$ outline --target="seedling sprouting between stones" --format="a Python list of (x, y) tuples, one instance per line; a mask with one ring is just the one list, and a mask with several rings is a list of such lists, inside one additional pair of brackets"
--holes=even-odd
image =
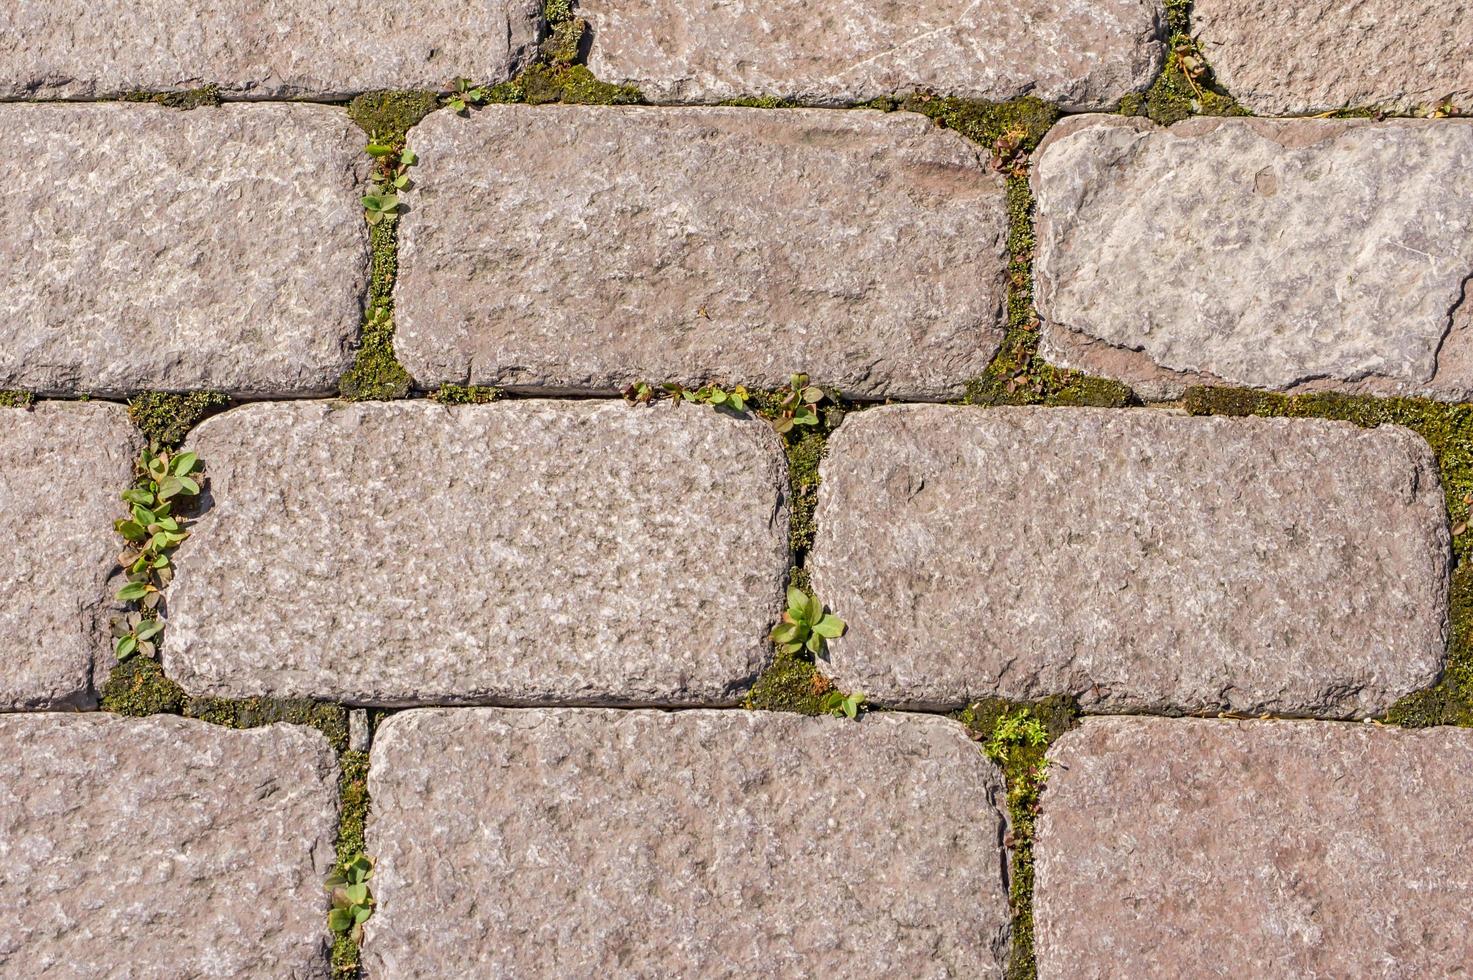
[(468, 78), (456, 78), (452, 84), (450, 92), (442, 98), (442, 103), (458, 115), (466, 115), (471, 107), (484, 105), (490, 96), (487, 87), (473, 84)]
[(787, 591), (787, 608), (777, 626), (771, 631), (770, 638), (781, 652), (792, 655), (804, 650), (815, 657), (822, 655), (827, 640), (842, 635), (846, 627), (844, 621), (832, 613), (825, 612), (823, 605), (817, 598), (798, 588), (790, 586)]
[(408, 171), (418, 162), (417, 155), (400, 141), (386, 141), (375, 138), (366, 146), (366, 153), (375, 160), (372, 191), (362, 197), (366, 220), (371, 226), (398, 214), (401, 204), (397, 192), (410, 188), (411, 182)]
[(826, 712), (837, 717), (846, 717), (851, 720), (856, 720), (859, 712), (866, 705), (867, 697), (863, 694), (858, 692), (846, 694), (837, 690), (833, 690), (824, 695), (820, 702), (820, 707)]
[(778, 390), (777, 416), (771, 421), (775, 431), (782, 435), (797, 426), (816, 426), (819, 422), (817, 406), (827, 396), (822, 389), (808, 384), (808, 376), (802, 373), (793, 375), (789, 387)]
[(331, 907), (328, 917), (329, 928), (335, 933), (348, 935), (355, 944), (361, 944), (364, 923), (372, 916), (374, 903), (368, 883), (373, 873), (373, 860), (367, 856), (359, 855), (340, 869), (330, 874), (324, 882), (331, 895)]
[(115, 529), (127, 542), (118, 559), (128, 580), (116, 593), (117, 600), (136, 604), (138, 611), (113, 619), (114, 653), (121, 660), (140, 652), (152, 657), (164, 623), (158, 613), (163, 591), (174, 577), (169, 553), (189, 536), (184, 519), (174, 512), (178, 501), (196, 497), (200, 494), (199, 474), (203, 466), (193, 452), (174, 453), (144, 449), (136, 465), (137, 482), (120, 496), (130, 506), (128, 515), (115, 521)]
[(751, 396), (746, 386), (738, 385), (728, 389), (715, 385), (706, 385), (694, 389), (672, 382), (656, 386), (644, 381), (636, 381), (623, 390), (622, 396), (636, 405), (647, 405), (658, 399), (668, 399), (676, 407), (685, 402), (705, 404), (739, 413), (746, 412)]

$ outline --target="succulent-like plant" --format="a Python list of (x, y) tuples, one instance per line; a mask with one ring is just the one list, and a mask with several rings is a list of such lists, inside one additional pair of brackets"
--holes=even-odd
[(331, 895), (331, 907), (328, 918), (329, 927), (333, 932), (348, 935), (354, 943), (361, 943), (364, 923), (373, 915), (374, 902), (368, 883), (373, 874), (373, 860), (365, 855), (360, 855), (326, 877), (325, 884)]
[(771, 631), (770, 638), (784, 654), (796, 654), (804, 650), (816, 657), (822, 654), (827, 640), (842, 635), (846, 627), (844, 621), (832, 613), (825, 612), (823, 605), (817, 598), (798, 588), (790, 586), (787, 591), (787, 608), (777, 626)]

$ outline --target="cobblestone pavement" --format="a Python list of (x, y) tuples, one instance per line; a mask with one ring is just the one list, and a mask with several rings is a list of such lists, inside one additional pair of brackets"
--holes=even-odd
[(1444, 977), (1473, 964), (1473, 565), (1473, 120), (1473, 5), (1466, 1), (952, 0), (926, 6), (839, 1), (491, 0), (469, 4), (18, 1), (0, 8), (0, 153), (12, 189), (0, 236), (0, 495), (8, 544), (5, 629), (18, 645), (0, 669), (0, 973), (6, 977), (1163, 977)]

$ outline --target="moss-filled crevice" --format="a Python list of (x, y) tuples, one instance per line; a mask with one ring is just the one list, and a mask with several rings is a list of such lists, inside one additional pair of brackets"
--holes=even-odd
[(130, 419), (143, 434), (152, 448), (170, 450), (178, 447), (193, 428), (206, 418), (230, 407), (232, 401), (223, 393), (212, 391), (198, 391), (185, 393), (145, 392), (130, 400), (128, 406)]
[(188, 90), (160, 92), (138, 91), (126, 93), (119, 97), (120, 102), (150, 103), (174, 109), (189, 110), (204, 107), (217, 107), (223, 103), (218, 85), (211, 84)]
[[(366, 853), (366, 823), (369, 806), (368, 784), (369, 756), (368, 752), (348, 750), (341, 752), (339, 759), (341, 772), (339, 786), (340, 817), (336, 845), (336, 868), (345, 871), (351, 863)], [(359, 975), (360, 950), (357, 943), (346, 933), (334, 933), (332, 950), (332, 967), (335, 980), (352, 980)]]
[(0, 408), (29, 408), (36, 402), (36, 397), (33, 392), (21, 390), (0, 390)]
[(503, 395), (501, 389), (495, 387), (471, 385), (445, 384), (428, 394), (429, 399), (443, 405), (452, 405), (487, 404), (501, 399)]
[(1057, 106), (1031, 97), (1003, 103), (917, 95), (900, 100), (882, 99), (870, 104), (872, 108), (918, 112), (973, 141), (990, 153), (991, 167), (1006, 179), (1008, 261), (1004, 339), (984, 374), (968, 382), (963, 403), (977, 405), (1057, 405), (1119, 407), (1136, 403), (1131, 389), (1119, 382), (1054, 367), (1038, 356), (1039, 324), (1033, 301), (1033, 260), (1035, 248), (1034, 202), (1028, 182), (1030, 156), (1062, 113)]
[[(392, 400), (408, 397), (413, 385), (409, 374), (398, 361), (394, 351), (394, 314), (393, 291), (397, 274), (398, 210), (384, 214), (370, 226), (371, 261), (368, 299), (358, 347), (353, 363), (340, 380), (340, 394), (348, 400)], [(362, 94), (350, 103), (348, 113), (375, 145), (393, 148), (387, 159), (397, 160), (406, 143), (408, 130), (439, 106), (439, 97), (434, 93), (415, 91), (383, 91)], [(375, 167), (383, 166), (384, 156), (375, 157)]]
[(1473, 405), (1445, 403), (1415, 398), (1385, 398), (1328, 393), (1289, 395), (1226, 387), (1192, 387), (1187, 390), (1181, 404), (1189, 414), (1333, 419), (1351, 422), (1368, 428), (1390, 423), (1411, 429), (1426, 440), (1436, 459), (1453, 533), (1454, 569), (1449, 613), (1450, 635), (1446, 671), (1436, 687), (1401, 698), (1386, 714), (1386, 720), (1409, 728), (1448, 724), (1473, 727), (1473, 572), (1470, 568), (1469, 508), (1473, 501)]
[(1032, 902), (1034, 874), (1033, 848), (1034, 828), (1047, 778), (1046, 751), (1055, 739), (1074, 726), (1079, 716), (1078, 704), (1070, 697), (1061, 695), (1034, 702), (1016, 703), (994, 698), (977, 702), (953, 716), (966, 726), (985, 754), (1000, 766), (1006, 785), (1009, 826), (1006, 843), (1011, 856), (1009, 882), (1010, 901), (1012, 906), (1011, 951), (1007, 975), (1010, 980), (1033, 980), (1037, 975), (1034, 947)]
[(617, 85), (599, 81), (585, 65), (592, 37), (587, 22), (576, 17), (570, 0), (548, 0), (544, 7), (544, 17), (548, 32), (539, 46), (537, 57), (514, 78), (486, 88), (477, 104), (525, 103), (534, 105), (556, 103), (595, 105), (619, 105), (642, 104), (645, 100), (637, 87), (626, 85)]
[(1121, 114), (1146, 116), (1159, 125), (1170, 125), (1194, 115), (1211, 116), (1240, 116), (1250, 114), (1217, 81), (1191, 29), (1191, 0), (1165, 0), (1166, 26), (1166, 56), (1161, 72), (1145, 94), (1130, 94), (1120, 101)]
[(229, 728), (246, 729), (278, 723), (305, 725), (322, 732), (336, 752), (344, 752), (348, 745), (347, 709), (340, 705), (308, 699), (190, 697), (177, 683), (168, 678), (159, 662), (146, 657), (136, 656), (117, 663), (99, 692), (101, 710), (132, 717), (142, 717), (158, 714), (173, 714)]

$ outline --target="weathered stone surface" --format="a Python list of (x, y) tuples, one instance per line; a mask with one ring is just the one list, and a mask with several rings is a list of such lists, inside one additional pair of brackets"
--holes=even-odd
[(1095, 710), (1267, 711), (1337, 717), (1367, 715), (1434, 681), (1444, 662), (1449, 536), (1435, 464), (1424, 441), (1399, 426), (1367, 430), (1320, 420), (1193, 418), (1151, 410), (979, 409), (897, 405), (850, 416), (831, 438), (818, 502), (818, 537), (810, 559), (814, 589), (850, 626), (830, 647), (828, 670), (842, 687), (905, 706), (950, 707), (987, 694), (1022, 699), (1069, 691)]
[(327, 900), (321, 881), (331, 867), (337, 820), (337, 765), (323, 736), (309, 729), (282, 725), (240, 732), (171, 716), (129, 720), (108, 715), (29, 714), (0, 716), (0, 905), (0, 972), (8, 976), (151, 976), (298, 978), (329, 976)]
[(1196, 0), (1192, 8), (1192, 24), (1219, 80), (1247, 107), (1258, 115), (1310, 113), (1345, 107), (1375, 106), (1396, 112), (1431, 108), (1449, 100), (1466, 111), (1473, 100), (1473, 7), (1467, 0), (1309, 0), (1289, 4), (1274, 0)]
[(363, 959), (367, 977), (440, 977), (448, 974), (682, 976), (1002, 976), (1009, 914), (1002, 872), (1001, 776), (953, 721), (932, 717), (869, 716), (862, 723), (754, 711), (416, 710), (390, 718), (375, 737), (369, 781), (374, 806), (368, 830), (379, 910), (369, 924)]
[(0, 607), (0, 630), (14, 642), (0, 669), (0, 710), (57, 708), (95, 704), (92, 682), (94, 656), (109, 655), (109, 617), (117, 611), (107, 579), (114, 570), (118, 543), (111, 526), (123, 506), (117, 495), (131, 483), (134, 460), (142, 442), (122, 406), (100, 403), (39, 402), (31, 410), (0, 409), (0, 511), (8, 554), (0, 569), (0, 589), (7, 599)]
[(0, 231), (0, 385), (56, 393), (128, 394), (141, 389), (217, 389), (241, 395), (330, 393), (352, 356), (367, 278), (368, 241), (358, 198), (363, 136), (338, 108), (307, 105), (235, 105), (184, 112), (137, 104), (41, 105), (0, 105), (0, 166), (8, 175), (9, 219)]
[(1151, 0), (949, 0), (931, 5), (866, 3), (861, 0), (730, 2), (723, 0), (580, 0), (577, 11), (594, 27), (589, 66), (601, 79), (638, 85), (646, 97), (657, 102), (710, 102), (745, 96), (778, 96), (807, 104), (836, 105), (864, 102), (883, 96), (920, 91), (997, 101), (1031, 95), (1077, 109), (1100, 109), (1150, 85), (1161, 61), (1160, 4)]
[(610, 392), (638, 379), (780, 385), (796, 370), (857, 395), (923, 397), (954, 396), (986, 366), (1001, 337), (1006, 216), (1002, 181), (985, 167), (975, 146), (915, 115), (858, 111), (496, 106), (467, 119), (438, 113), (413, 130), (409, 140), (422, 159), (402, 224), (396, 349), (403, 364), (423, 385), (451, 381), (561, 391)]
[(1467, 911), (1473, 903), (1473, 842), (1466, 809), (1473, 794), (1473, 731), (1445, 728), (1421, 731), (1310, 722), (1091, 718), (1056, 742), (1035, 843), (1035, 938), (1039, 978), (1284, 976), (1421, 978), (1460, 976), (1473, 958)]
[(1466, 342), (1467, 311), (1452, 326), (1473, 269), (1473, 121), (1195, 119), (1163, 130), (1141, 119), (1098, 117), (1057, 126), (1037, 155), (1032, 183), (1038, 202), (1037, 303), (1046, 325), (1043, 352), (1054, 360), (1137, 384), (1145, 394), (1169, 396), (1189, 382), (1206, 378), (1271, 389), (1324, 388), (1464, 400), (1473, 396), (1473, 358), (1449, 353)]
[(426, 402), (370, 405), (282, 404), (247, 406), (204, 421), (188, 442), (209, 467), (212, 503), (177, 554), (164, 656), (170, 675), (193, 694), (314, 696), (370, 705), (458, 702), (732, 704), (771, 654), (764, 636), (778, 615), (788, 560), (786, 481), (781, 447), (768, 425), (701, 407), (640, 409), (622, 402), (519, 401), (449, 409)]
[(86, 0), (21, 0), (0, 6), (0, 98), (87, 98), (139, 91), (174, 91), (215, 84), (227, 95), (252, 98), (300, 96), (338, 98), (373, 89), (441, 89), (459, 75), (490, 83), (509, 78), (532, 53), (540, 22), (540, 4), (534, 0), (478, 0), (474, 3), (429, 0), (393, 5), (360, 0), (322, 4), (217, 0), (207, 3), (179, 3), (168, 0), (130, 0), (101, 7)]

